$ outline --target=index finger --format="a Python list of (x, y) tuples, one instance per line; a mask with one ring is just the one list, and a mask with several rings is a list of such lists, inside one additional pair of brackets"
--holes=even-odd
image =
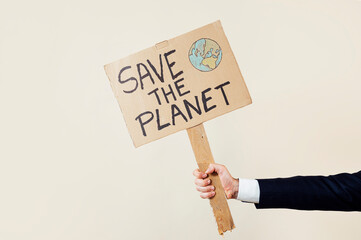
[(207, 177), (207, 174), (200, 172), (199, 169), (195, 169), (193, 172), (193, 175), (197, 178), (202, 179)]

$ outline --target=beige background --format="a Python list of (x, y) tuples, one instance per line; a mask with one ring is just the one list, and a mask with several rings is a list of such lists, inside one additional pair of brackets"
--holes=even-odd
[[(192, 172), (196, 164), (186, 133), (180, 132), (137, 149), (133, 146), (102, 65), (221, 18), (221, 20), (254, 102), (252, 105), (210, 121), (205, 125), (216, 162), (225, 164), (236, 177), (261, 178), (313, 174), (329, 174), (360, 171), (361, 149), (361, 67), (361, 2), (356, 0), (342, 1), (270, 1), (254, 0), (229, 2), (225, 1), (115, 1), (1, 1), (0, 13), (0, 239), (88, 239), (220, 239), (208, 202), (200, 198), (194, 189)], [(288, 210), (256, 210), (254, 206), (236, 201), (228, 201), (237, 227), (232, 233), (227, 233), (224, 239), (360, 239), (361, 213), (325, 212), (308, 212)]]

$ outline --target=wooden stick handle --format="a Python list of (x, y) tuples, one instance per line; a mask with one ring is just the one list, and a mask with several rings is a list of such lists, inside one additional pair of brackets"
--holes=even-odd
[[(218, 230), (221, 235), (228, 230), (235, 228), (233, 220), (222, 185), (219, 177), (216, 173), (212, 173), (209, 177), (215, 187), (216, 193), (214, 197), (210, 199), (210, 203), (218, 226)], [(198, 165), (201, 172), (205, 172), (207, 169), (209, 164), (214, 162), (206, 134), (203, 124), (201, 124), (188, 129), (187, 131), (196, 159)]]

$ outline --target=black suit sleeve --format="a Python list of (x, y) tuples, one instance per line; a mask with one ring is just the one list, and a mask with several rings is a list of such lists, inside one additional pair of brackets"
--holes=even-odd
[(327, 177), (323, 176), (297, 176), (289, 178), (261, 179), (257, 179), (260, 187), (260, 199), (259, 204), (255, 204), (257, 209), (272, 208), (285, 208), (303, 210), (319, 210), (342, 211), (361, 211), (361, 171), (353, 174), (345, 173), (333, 175)]

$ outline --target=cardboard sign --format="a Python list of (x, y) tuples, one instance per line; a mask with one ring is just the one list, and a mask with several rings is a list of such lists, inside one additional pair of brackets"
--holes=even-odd
[(251, 99), (237, 63), (231, 49), (220, 22), (220, 20), (210, 24), (161, 43), (115, 62), (105, 65), (105, 70), (110, 81), (114, 93), (117, 99), (134, 144), (137, 147), (181, 130), (186, 129), (251, 103)]

